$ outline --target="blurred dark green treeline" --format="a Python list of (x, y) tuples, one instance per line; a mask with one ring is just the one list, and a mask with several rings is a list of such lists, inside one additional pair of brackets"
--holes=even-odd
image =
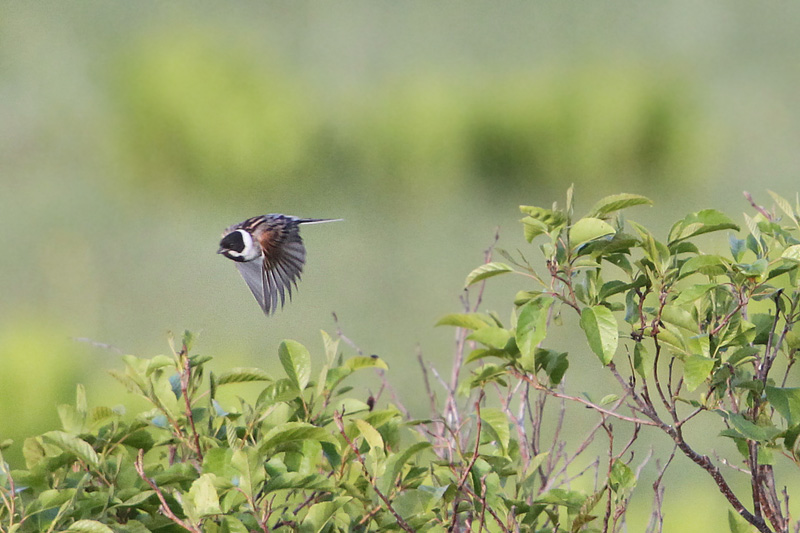
[(567, 183), (600, 181), (621, 186), (670, 178), (686, 183), (698, 175), (698, 164), (708, 153), (702, 141), (707, 132), (690, 83), (678, 73), (629, 64), (595, 62), (585, 65), (480, 79), (466, 79), (425, 74), (404, 77), (365, 92), (329, 95), (325, 87), (312, 86), (289, 70), (239, 44), (225, 45), (226, 39), (209, 31), (170, 31), (150, 36), (123, 52), (110, 70), (109, 99), (118, 119), (117, 147), (128, 163), (133, 188), (168, 184), (176, 190), (193, 190), (236, 201), (242, 188), (268, 188), (278, 192), (317, 191), (326, 184), (350, 191), (367, 191), (380, 197), (445, 191), (450, 187), (481, 185), (496, 193)]

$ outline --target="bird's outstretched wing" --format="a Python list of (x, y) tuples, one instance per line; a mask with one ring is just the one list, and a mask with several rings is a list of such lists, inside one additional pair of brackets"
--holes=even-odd
[(279, 295), (281, 306), (285, 304), (286, 294), (291, 299), (291, 285), (297, 286), (306, 258), (306, 251), (299, 233), (299, 225), (294, 220), (287, 224), (285, 220), (266, 224), (256, 237), (263, 251), (263, 272), (265, 291), (265, 303), (262, 307), (267, 315), (277, 309)]
[(262, 258), (251, 261), (236, 263), (237, 268), (266, 315), (274, 313), (278, 308), (284, 305), (287, 298), (291, 299), (293, 285), (297, 286), (306, 259), (306, 251), (299, 233), (298, 223), (292, 221), (282, 220), (278, 221), (270, 221), (257, 231), (255, 237), (262, 249)]
[(244, 262), (235, 262), (236, 266), (257, 301), (266, 314), (270, 314), (270, 301), (267, 296), (267, 288), (264, 282), (263, 263), (259, 260)]
[(313, 224), (338, 221), (342, 219), (305, 219), (276, 214), (255, 217), (228, 229), (244, 228), (252, 232), (255, 241), (260, 245), (262, 252), (261, 258), (252, 261), (235, 263), (237, 267), (265, 314), (270, 315), (278, 309), (278, 300), (282, 308), (288, 298), (292, 298), (292, 284), (296, 288), (306, 260), (306, 250), (298, 230), (301, 224)]

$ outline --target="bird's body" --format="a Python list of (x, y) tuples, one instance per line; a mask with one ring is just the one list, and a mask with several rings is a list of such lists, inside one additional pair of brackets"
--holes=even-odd
[(286, 294), (291, 300), (291, 285), (297, 286), (305, 263), (306, 251), (299, 233), (299, 225), (306, 224), (333, 222), (342, 219), (306, 219), (279, 214), (269, 214), (250, 218), (226, 229), (220, 242), (219, 253), (234, 261), (237, 267), (265, 314), (269, 315), (277, 309), (279, 297), (281, 306), (285, 304)]

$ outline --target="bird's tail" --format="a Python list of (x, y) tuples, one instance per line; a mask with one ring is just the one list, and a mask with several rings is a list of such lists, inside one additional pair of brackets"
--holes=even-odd
[(338, 219), (299, 219), (297, 222), (300, 224), (317, 224), (331, 222), (344, 221), (343, 217)]

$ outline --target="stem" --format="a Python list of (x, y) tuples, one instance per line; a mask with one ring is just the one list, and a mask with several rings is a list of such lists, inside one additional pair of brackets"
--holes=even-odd
[(334, 411), (334, 420), (338, 428), (340, 433), (351, 449), (354, 453), (357, 459), (361, 465), (365, 476), (370, 483), (373, 489), (394, 517), (399, 527), (409, 533), (414, 533), (414, 531), (396, 511), (388, 499), (378, 488), (374, 478), (370, 475), (363, 457), (360, 453), (357, 446), (350, 440), (345, 431), (342, 415), (339, 411)]
[(202, 533), (201, 530), (179, 518), (175, 515), (169, 507), (163, 494), (160, 488), (156, 485), (154, 481), (146, 476), (144, 471), (143, 460), (144, 450), (140, 449), (137, 457), (134, 463), (135, 468), (138, 474), (155, 492), (161, 503), (160, 510), (165, 516), (181, 527), (193, 533)]
[(198, 433), (196, 429), (195, 423), (191, 407), (191, 402), (189, 396), (189, 384), (191, 377), (191, 368), (189, 358), (184, 346), (184, 349), (181, 354), (184, 363), (184, 367), (181, 376), (181, 387), (185, 402), (186, 411), (186, 415), (193, 433), (194, 447), (200, 463), (203, 461), (203, 455)]

